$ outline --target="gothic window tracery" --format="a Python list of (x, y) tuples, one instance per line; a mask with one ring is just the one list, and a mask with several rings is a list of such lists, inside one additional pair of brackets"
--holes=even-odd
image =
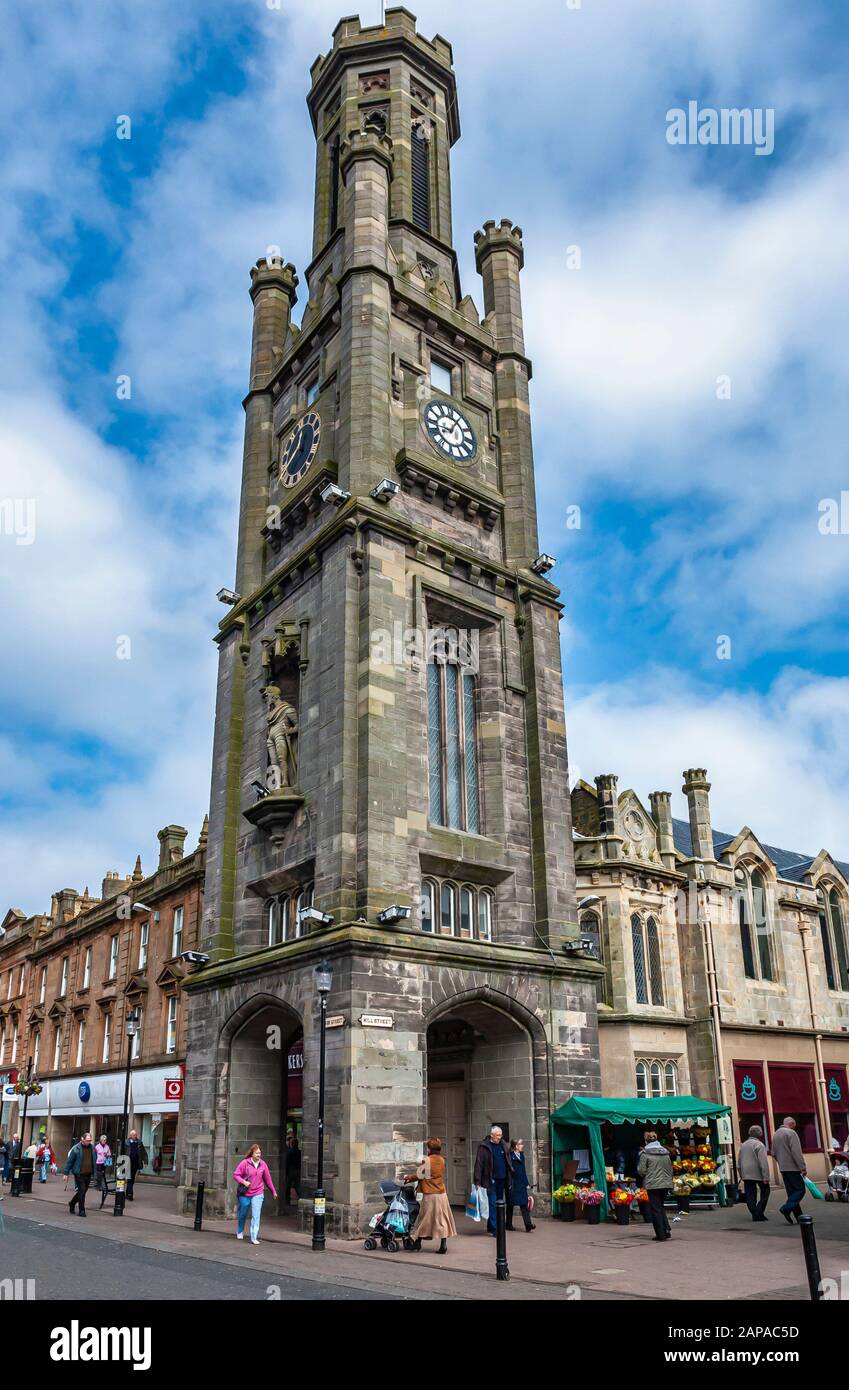
[(847, 920), (846, 905), (836, 886), (825, 884), (817, 889), (818, 911), (828, 989), (849, 992), (849, 947), (847, 943)]
[(636, 1000), (639, 1004), (664, 1005), (663, 971), (659, 931), (655, 918), (651, 915), (645, 921), (635, 912), (631, 918), (631, 928)]
[(445, 633), (446, 639), (443, 643), (429, 642), (427, 684), (430, 819), (433, 823), (477, 834), (481, 833), (481, 813), (478, 769), (476, 677), (464, 662), (468, 659), (456, 629), (430, 630)]
[(776, 972), (772, 944), (772, 933), (767, 904), (766, 884), (760, 869), (738, 866), (735, 871), (735, 888), (744, 972), (748, 979), (775, 982)]
[(306, 934), (308, 927), (300, 921), (300, 911), (313, 904), (313, 884), (309, 883), (299, 889), (287, 890), (267, 900), (265, 911), (267, 942), (269, 946), (279, 945), (297, 939)]
[(451, 881), (427, 878), (422, 881), (420, 905), (420, 927), (423, 932), (484, 941), (492, 941), (494, 907), (494, 895), (490, 889), (468, 884), (458, 884)]

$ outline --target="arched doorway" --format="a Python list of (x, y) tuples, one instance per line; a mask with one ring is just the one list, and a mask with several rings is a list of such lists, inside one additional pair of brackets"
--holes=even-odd
[(450, 1201), (457, 1206), (466, 1203), (477, 1147), (494, 1123), (499, 1123), (508, 1139), (524, 1138), (529, 1159), (534, 1155), (534, 1178), (540, 1156), (537, 1143), (536, 1098), (540, 1078), (535, 1077), (533, 1040), (528, 1025), (500, 1003), (469, 995), (444, 1004), (427, 1029), (427, 1100), (428, 1132), (440, 1136), (446, 1161), (446, 1182)]
[(235, 1207), (235, 1194), (231, 1173), (252, 1143), (260, 1143), (280, 1197), (277, 1205), (270, 1196), (266, 1198), (265, 1210), (268, 1216), (284, 1212), (287, 1132), (298, 1134), (302, 1099), (292, 1078), (292, 1060), (303, 1040), (303, 1026), (294, 1011), (273, 997), (264, 996), (247, 1001), (225, 1027), (222, 1036), (222, 1050), (226, 1050), (226, 1157), (227, 1207)]

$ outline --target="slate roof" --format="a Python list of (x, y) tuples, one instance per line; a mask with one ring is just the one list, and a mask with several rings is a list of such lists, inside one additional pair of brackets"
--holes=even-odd
[[(776, 867), (779, 877), (790, 881), (801, 882), (816, 857), (764, 844), (763, 848)], [(684, 856), (692, 856), (692, 842), (689, 821), (672, 817), (672, 822), (674, 846)], [(721, 831), (713, 830), (712, 836), (715, 853), (720, 854), (736, 837)], [(837, 860), (833, 861), (848, 880), (849, 878), (849, 864)]]

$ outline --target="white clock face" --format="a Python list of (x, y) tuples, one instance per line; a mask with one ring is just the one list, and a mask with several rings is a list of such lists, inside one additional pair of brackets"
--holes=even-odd
[(423, 423), (430, 439), (435, 448), (448, 459), (457, 462), (468, 462), (476, 454), (477, 442), (473, 429), (463, 413), (455, 406), (449, 402), (433, 400), (426, 405), (423, 412)]

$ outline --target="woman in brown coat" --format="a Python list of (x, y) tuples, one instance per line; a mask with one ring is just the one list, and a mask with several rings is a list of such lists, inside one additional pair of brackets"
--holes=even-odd
[(417, 1177), (417, 1189), (420, 1196), (421, 1207), (419, 1217), (411, 1234), (414, 1242), (413, 1249), (420, 1250), (422, 1239), (439, 1238), (440, 1244), (436, 1252), (444, 1255), (447, 1251), (447, 1239), (457, 1234), (455, 1225), (445, 1186), (445, 1161), (441, 1154), (441, 1139), (431, 1138), (426, 1141), (427, 1156), (414, 1175), (409, 1175), (408, 1182)]

